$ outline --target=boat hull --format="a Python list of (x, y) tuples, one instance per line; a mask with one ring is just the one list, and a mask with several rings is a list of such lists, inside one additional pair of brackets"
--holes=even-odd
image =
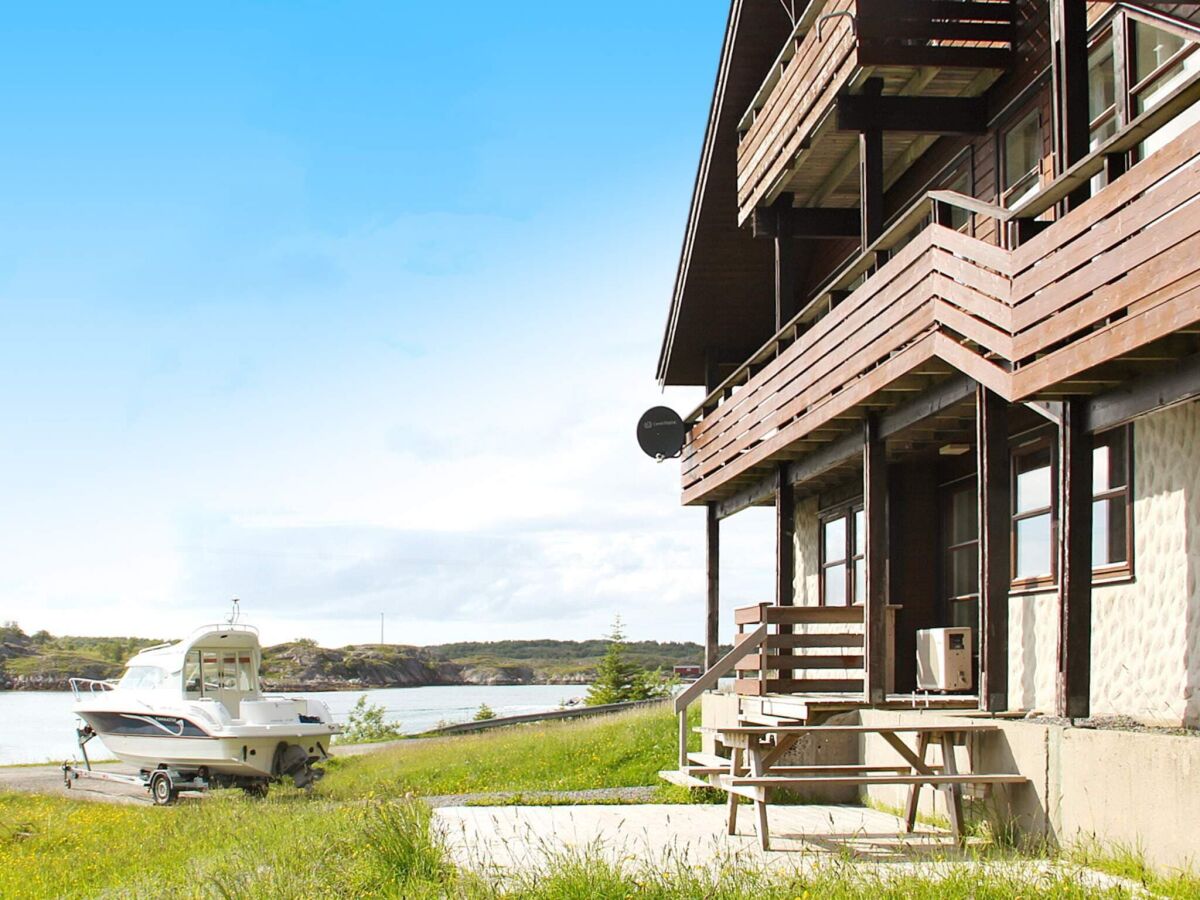
[(270, 777), (282, 774), (275, 769), (280, 745), (300, 747), (308, 758), (323, 758), (327, 753), (332, 729), (321, 725), (255, 726), (232, 727), (224, 734), (210, 733), (181, 717), (149, 716), (143, 713), (91, 712), (79, 711), (80, 715), (95, 732), (109, 751), (120, 760), (141, 769), (170, 768), (183, 773), (203, 769), (215, 774), (245, 777)]

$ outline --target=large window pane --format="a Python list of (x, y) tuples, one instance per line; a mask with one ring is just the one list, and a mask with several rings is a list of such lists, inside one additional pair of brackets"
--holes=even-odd
[(1125, 486), (1127, 480), (1126, 471), (1126, 450), (1125, 441), (1123, 435), (1107, 439), (1093, 449), (1093, 493), (1100, 493)]
[(1132, 21), (1131, 26), (1133, 34), (1134, 62), (1134, 83), (1140, 82), (1145, 79), (1182, 49), (1186, 43), (1183, 38), (1177, 35), (1154, 27), (1142, 22)]
[(1113, 44), (1111, 33), (1107, 38), (1093, 47), (1089, 53), (1088, 63), (1089, 73), (1089, 120), (1094, 121), (1116, 104), (1116, 84), (1113, 57)]
[(824, 559), (828, 562), (844, 560), (846, 556), (847, 536), (846, 532), (847, 520), (845, 515), (825, 522), (823, 527)]
[(1049, 507), (1051, 502), (1050, 449), (1046, 448), (1035, 452), (1018, 457), (1016, 464), (1016, 514)]
[(859, 556), (865, 554), (866, 538), (865, 512), (861, 509), (855, 512), (854, 543), (854, 555)]
[(1124, 495), (1112, 498), (1093, 502), (1092, 561), (1093, 567), (1100, 567), (1127, 562), (1127, 502)]
[(1021, 579), (1035, 578), (1052, 574), (1051, 557), (1051, 516), (1047, 513), (1016, 522), (1016, 578)]
[(865, 602), (866, 597), (865, 574), (865, 559), (860, 559), (855, 560), (854, 567), (854, 589), (853, 602), (857, 604)]
[(952, 597), (964, 597), (978, 592), (978, 547), (975, 543), (949, 552), (950, 574), (950, 588)]
[(974, 540), (978, 537), (977, 501), (973, 487), (966, 489), (958, 490), (952, 495), (951, 502), (949, 533), (949, 544), (954, 545)]
[[(951, 624), (956, 627), (970, 627), (974, 635), (978, 635), (978, 600), (964, 600), (962, 601), (954, 601), (951, 605)], [(974, 648), (976, 653), (978, 652), (977, 643)]]
[(844, 563), (839, 564), (827, 567), (823, 570), (824, 584), (824, 598), (826, 606), (847, 606), (846, 587), (846, 567)]

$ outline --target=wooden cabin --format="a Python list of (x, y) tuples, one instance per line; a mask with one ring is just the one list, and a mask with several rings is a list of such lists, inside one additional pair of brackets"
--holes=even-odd
[[(707, 670), (684, 700), (734, 674), (731, 699), (742, 722), (813, 722), (821, 711), (927, 706), (1068, 717), (1123, 715), (1151, 723), (1200, 726), (1200, 405), (1200, 137), (1200, 4), (1053, 0), (733, 0), (658, 367), (660, 384), (703, 386), (707, 396), (690, 417), (681, 462), (683, 504), (704, 508), (707, 521)], [(775, 508), (776, 595), (736, 613), (737, 647), (718, 661), (720, 528), (723, 520), (756, 505)], [(951, 692), (917, 691), (917, 632), (949, 626), (970, 628), (971, 687)]]

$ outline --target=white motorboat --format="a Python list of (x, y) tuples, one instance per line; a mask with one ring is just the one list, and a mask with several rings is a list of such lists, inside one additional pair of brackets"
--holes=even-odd
[[(158, 803), (171, 802), (178, 790), (214, 786), (238, 786), (254, 794), (265, 794), (269, 782), (288, 776), (305, 788), (322, 775), (313, 765), (328, 756), (330, 738), (339, 732), (324, 702), (261, 693), (259, 677), (261, 654), (257, 628), (231, 623), (200, 627), (183, 641), (146, 648), (129, 661), (119, 682), (70, 679), (76, 699), (75, 713), (85, 722), (78, 735), (86, 764), (85, 742), (97, 735), (115, 757), (140, 769), (141, 779)], [(91, 774), (90, 766), (73, 774)]]

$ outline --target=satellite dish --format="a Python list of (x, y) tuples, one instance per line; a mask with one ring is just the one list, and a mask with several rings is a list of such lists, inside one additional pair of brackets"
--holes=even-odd
[(686, 429), (683, 421), (675, 411), (667, 407), (660, 406), (649, 409), (641, 416), (637, 428), (637, 439), (640, 447), (648, 455), (660, 461), (665, 459), (680, 456), (686, 435)]

